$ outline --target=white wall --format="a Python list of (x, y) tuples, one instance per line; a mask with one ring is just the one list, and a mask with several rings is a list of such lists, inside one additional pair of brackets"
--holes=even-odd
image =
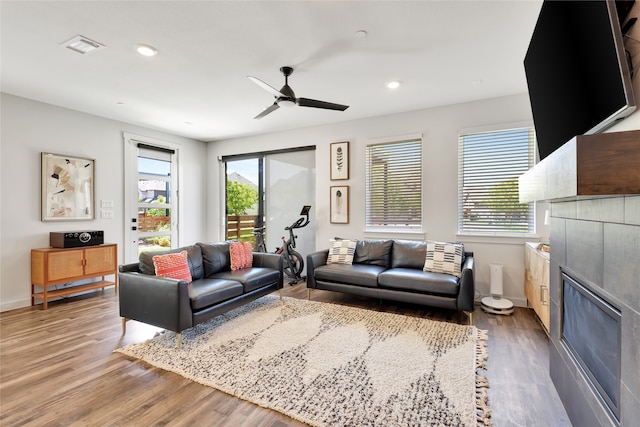
[[(189, 209), (183, 209), (182, 228), (180, 235), (180, 245), (190, 244), (204, 239), (206, 227), (205, 205), (206, 189), (206, 143), (182, 138), (159, 132), (1, 93), (1, 161), (0, 250), (0, 311), (30, 305), (30, 249), (49, 246), (49, 231), (104, 230), (106, 242), (119, 244), (119, 259), (123, 258), (124, 218), (123, 166), (124, 146), (122, 133), (127, 132), (180, 144), (181, 179), (183, 192), (180, 202)], [(87, 157), (96, 159), (95, 193), (98, 216), (100, 199), (114, 200), (114, 219), (66, 222), (40, 222), (40, 184), (41, 176), (40, 155), (42, 151)]]
[[(513, 96), (386, 116), (250, 137), (215, 142), (208, 145), (209, 182), (216, 182), (220, 173), (218, 156), (309, 145), (316, 145), (316, 199), (313, 205), (316, 210), (316, 249), (328, 248), (328, 239), (334, 236), (357, 238), (402, 238), (464, 241), (466, 249), (476, 252), (476, 288), (483, 296), (489, 293), (489, 263), (504, 263), (504, 294), (518, 305), (526, 306), (523, 285), (524, 238), (457, 237), (457, 138), (459, 130), (522, 123), (533, 124), (527, 94)], [(422, 133), (424, 143), (423, 196), (424, 204), (423, 221), (424, 235), (372, 235), (364, 232), (365, 190), (365, 147), (371, 139)], [(329, 143), (338, 141), (350, 141), (350, 179), (346, 181), (329, 181)], [(350, 185), (350, 224), (331, 224), (329, 220), (329, 186), (336, 185)], [(211, 185), (208, 189), (209, 240), (220, 240), (223, 236), (222, 197), (219, 186)], [(538, 222), (541, 238), (546, 239), (548, 228), (542, 225), (546, 203), (539, 205)]]

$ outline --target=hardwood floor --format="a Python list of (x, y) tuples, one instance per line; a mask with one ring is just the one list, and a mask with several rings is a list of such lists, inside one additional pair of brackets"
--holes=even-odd
[[(45, 312), (37, 306), (0, 313), (0, 426), (215, 426), (288, 427), (305, 425), (276, 412), (265, 409), (113, 352), (115, 348), (152, 338), (158, 329), (138, 322), (128, 321), (126, 335), (122, 336), (117, 297), (112, 290), (51, 303)], [(511, 316), (488, 315), (476, 307), (473, 324), (489, 331), (487, 375), (490, 385), (489, 396), (494, 426), (570, 426), (569, 421), (548, 375), (548, 339), (530, 309), (517, 308)], [(312, 300), (322, 301), (459, 323), (466, 323), (466, 317), (454, 312), (345, 295), (324, 291), (313, 291)], [(307, 298), (307, 291), (304, 283), (285, 287), (284, 295), (297, 298)]]

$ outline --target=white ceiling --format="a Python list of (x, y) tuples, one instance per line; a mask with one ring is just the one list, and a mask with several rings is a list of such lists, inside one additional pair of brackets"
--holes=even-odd
[[(1, 1), (1, 88), (3, 92), (191, 138), (207, 141), (357, 119), (527, 92), (522, 63), (542, 1), (232, 1)], [(279, 68), (286, 65), (296, 69), (288, 82), (298, 96), (351, 105), (345, 112), (298, 107), (280, 109), (257, 121), (252, 118), (275, 101), (272, 96), (245, 77), (251, 74), (278, 89), (285, 83)], [(104, 49), (83, 56), (59, 45), (76, 35), (82, 35), (105, 45)], [(134, 49), (137, 43), (153, 44), (160, 52), (155, 58), (142, 57)], [(399, 79), (403, 85), (393, 92), (384, 86), (390, 79)], [(367, 30), (367, 38), (355, 38), (356, 30)]]

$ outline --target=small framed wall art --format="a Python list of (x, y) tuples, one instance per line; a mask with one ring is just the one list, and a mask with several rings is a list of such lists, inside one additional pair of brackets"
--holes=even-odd
[(349, 224), (349, 186), (331, 186), (330, 201), (330, 222), (338, 224)]
[(343, 142), (330, 143), (330, 180), (349, 180), (349, 141)]
[(66, 221), (95, 220), (94, 182), (94, 175), (95, 159), (41, 152), (41, 221)]

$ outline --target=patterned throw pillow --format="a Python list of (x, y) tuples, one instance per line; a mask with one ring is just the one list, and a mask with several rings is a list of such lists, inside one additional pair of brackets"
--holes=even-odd
[(329, 254), (328, 255), (327, 264), (352, 264), (357, 243), (357, 240), (336, 240), (332, 239), (330, 242)]
[(457, 277), (461, 277), (461, 269), (462, 257), (464, 249), (462, 243), (452, 243), (431, 241), (427, 241), (426, 258), (423, 271), (441, 273), (453, 275)]
[(231, 270), (234, 271), (238, 270), (252, 267), (253, 259), (253, 248), (250, 242), (230, 242), (229, 245), (230, 250), (231, 266)]
[(157, 276), (177, 279), (186, 281), (188, 283), (192, 283), (192, 278), (188, 263), (187, 252), (184, 250), (178, 253), (173, 253), (162, 255), (156, 255), (152, 258), (155, 269), (155, 273)]
[(252, 267), (253, 259), (253, 248), (251, 243), (249, 242), (243, 242), (243, 246), (245, 255), (245, 259), (244, 268), (250, 268)]

